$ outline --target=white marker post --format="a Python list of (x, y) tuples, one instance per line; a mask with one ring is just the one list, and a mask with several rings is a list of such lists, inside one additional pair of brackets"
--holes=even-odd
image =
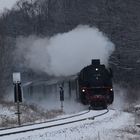
[(20, 111), (20, 102), (22, 102), (22, 98), (21, 85), (21, 77), (19, 72), (15, 72), (17, 73), (13, 73), (13, 77), (14, 91), (14, 95), (15, 103), (17, 103), (17, 113), (16, 113), (18, 117), (18, 125), (21, 125), (20, 114), (21, 114)]

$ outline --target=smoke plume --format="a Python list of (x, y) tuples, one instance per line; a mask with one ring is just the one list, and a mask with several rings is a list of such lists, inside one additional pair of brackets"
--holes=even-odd
[(90, 64), (91, 63), (91, 59), (100, 59), (102, 64), (108, 65), (108, 61), (109, 57), (114, 50), (114, 44), (101, 32), (96, 28), (87, 26), (83, 26), (81, 25), (76, 28), (66, 33), (60, 34), (58, 34), (50, 38), (41, 38), (36, 36), (22, 37), (17, 38), (16, 47), (17, 47), (16, 52), (16, 56), (21, 62), (22, 66), (30, 68), (38, 72), (45, 72), (50, 75), (61, 76), (66, 76), (75, 74), (80, 71), (83, 67)]

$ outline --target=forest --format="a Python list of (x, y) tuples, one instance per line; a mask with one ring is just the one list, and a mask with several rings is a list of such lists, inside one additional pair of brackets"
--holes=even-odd
[(140, 4), (139, 0), (114, 0), (116, 1), (108, 0), (87, 0), (89, 1), (81, 0), (19, 0), (14, 6), (11, 10), (5, 10), (0, 16), (0, 81), (0, 96), (3, 97), (8, 91), (7, 89), (12, 86), (12, 76), (13, 71), (19, 71), (24, 75), (26, 81), (26, 77), (33, 79), (37, 77), (41, 77), (43, 75), (39, 75), (30, 69), (24, 68), (20, 66), (19, 62), (15, 59), (14, 55), (15, 45), (17, 37), (22, 36), (27, 37), (31, 35), (34, 35), (42, 37), (50, 37), (58, 33), (62, 33), (67, 32), (71, 30), (79, 25), (84, 25), (95, 26), (101, 31), (114, 43), (116, 48), (109, 60), (109, 64), (113, 71), (114, 77), (113, 79), (115, 83), (128, 88), (138, 90), (140, 83), (140, 44), (140, 13)]

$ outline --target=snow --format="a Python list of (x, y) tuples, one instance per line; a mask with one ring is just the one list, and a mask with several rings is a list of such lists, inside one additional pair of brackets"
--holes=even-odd
[[(17, 133), (17, 131), (28, 130), (32, 129), (37, 128), (48, 126), (59, 124), (64, 123), (71, 121), (73, 121), (89, 117), (95, 116), (103, 113), (107, 111), (105, 110), (103, 111), (90, 111), (90, 112), (83, 115), (67, 119), (56, 121), (49, 122), (41, 124), (34, 125), (32, 126), (20, 127), (13, 129), (11, 129), (0, 131), (0, 135), (4, 133), (2, 132), (7, 133), (12, 133), (16, 131)], [(82, 113), (84, 113), (83, 111)], [(62, 118), (64, 118), (63, 116)]]
[(13, 111), (9, 110), (8, 108), (1, 105), (0, 106), (0, 115), (9, 115), (7, 116), (12, 115), (13, 115)]
[(0, 105), (0, 123), (1, 123), (3, 119), (7, 119), (9, 116), (11, 119), (16, 117), (15, 116), (15, 115), (13, 111), (14, 109), (11, 105), (10, 109), (4, 106)]
[(136, 105), (135, 108), (136, 110), (140, 110), (140, 105)]
[[(135, 125), (134, 124), (134, 118), (133, 114), (125, 112), (114, 110), (110, 110), (108, 113), (102, 116), (97, 117), (93, 120), (87, 120), (70, 124), (44, 129), (32, 131), (29, 132), (16, 134), (2, 137), (0, 137), (0, 140), (49, 140), (98, 140), (119, 140), (136, 139), (138, 140), (140, 136), (140, 132), (138, 127), (137, 129)], [(91, 112), (87, 114), (89, 116), (96, 115), (105, 112), (105, 110), (101, 110), (103, 111), (91, 111)], [(60, 121), (58, 122), (53, 122), (46, 124), (42, 124), (45, 125), (50, 125), (58, 123), (63, 123)], [(27, 129), (27, 127), (23, 127), (22, 129)], [(29, 126), (32, 127), (39, 127), (35, 125), (36, 126)], [(68, 120), (63, 120), (64, 123)], [(86, 115), (84, 115), (81, 117), (86, 117)], [(70, 119), (73, 120), (74, 118)]]

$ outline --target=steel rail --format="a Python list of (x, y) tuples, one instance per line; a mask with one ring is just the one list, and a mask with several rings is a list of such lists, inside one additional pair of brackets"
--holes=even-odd
[[(80, 119), (67, 122), (65, 122), (58, 124), (54, 124), (47, 126), (43, 126), (36, 128), (29, 129), (16, 131), (14, 132), (12, 132), (0, 134), (0, 137), (10, 135), (22, 133), (33, 131), (42, 129), (54, 127), (64, 125), (73, 123), (86, 120), (93, 120), (97, 117), (107, 114), (109, 112), (108, 108), (107, 111), (98, 115), (92, 116), (93, 117), (88, 117)], [(68, 117), (67, 116), (67, 120), (69, 118), (72, 118), (72, 116)], [(64, 120), (63, 118), (62, 120)], [(77, 115), (78, 117), (78, 114)]]

